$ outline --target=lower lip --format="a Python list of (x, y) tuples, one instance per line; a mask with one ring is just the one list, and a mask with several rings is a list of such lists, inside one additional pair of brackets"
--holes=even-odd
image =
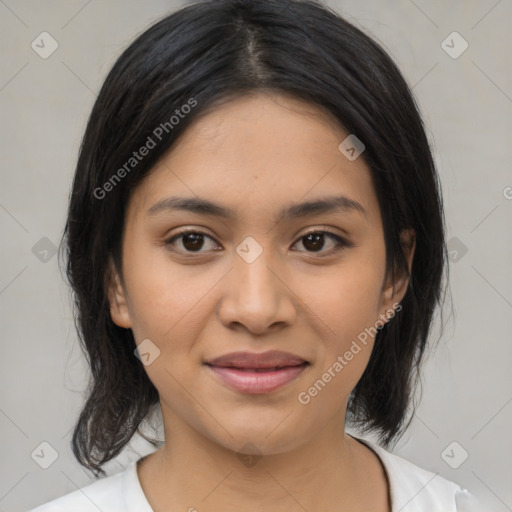
[(206, 365), (227, 384), (238, 391), (250, 394), (259, 394), (272, 392), (298, 377), (306, 368), (307, 364), (297, 366), (285, 367), (277, 370), (265, 371), (244, 370), (233, 368), (222, 367)]

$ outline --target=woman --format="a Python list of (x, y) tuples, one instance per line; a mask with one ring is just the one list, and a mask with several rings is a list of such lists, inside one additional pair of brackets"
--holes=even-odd
[(436, 170), (418, 109), (405, 81), (389, 56), (370, 38), (329, 9), (313, 1), (222, 0), (193, 4), (159, 21), (135, 40), (117, 61), (105, 81), (89, 119), (76, 170), (65, 233), (68, 279), (76, 295), (77, 325), (92, 373), (91, 390), (73, 434), (73, 450), (79, 462), (99, 476), (102, 465), (120, 453), (144, 420), (161, 411), (166, 441), (153, 452), (126, 469), (33, 510), (39, 512), (79, 510), (122, 511), (337, 510), (393, 512), (470, 510), (472, 497), (461, 487), (393, 455), (379, 445), (350, 436), (344, 429), (350, 425), (376, 433), (385, 448), (401, 435), (410, 421), (410, 404), (435, 310), (442, 298), (446, 256), (442, 203)]

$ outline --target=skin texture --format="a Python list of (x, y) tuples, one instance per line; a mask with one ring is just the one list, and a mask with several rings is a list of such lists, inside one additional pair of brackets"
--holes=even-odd
[[(114, 323), (132, 329), (137, 344), (148, 338), (160, 349), (160, 355), (144, 369), (160, 393), (166, 445), (138, 463), (141, 485), (154, 512), (179, 510), (220, 511), (303, 510), (390, 511), (386, 473), (375, 453), (343, 432), (348, 397), (367, 365), (374, 342), (372, 338), (306, 406), (297, 400), (348, 349), (359, 333), (372, 326), (402, 300), (408, 284), (407, 276), (397, 276), (394, 286), (385, 277), (385, 247), (381, 216), (369, 169), (361, 157), (350, 162), (337, 147), (349, 134), (317, 107), (284, 95), (259, 94), (226, 102), (193, 123), (178, 142), (134, 192), (128, 204), (124, 234), (122, 280), (113, 266), (109, 296)], [(311, 362), (299, 377), (270, 394), (245, 394), (227, 387), (204, 365), (204, 361), (233, 351), (261, 352), (274, 349), (292, 352)], [(341, 194), (363, 205), (366, 214), (354, 210), (276, 221), (275, 216), (283, 206)], [(162, 211), (150, 216), (147, 209), (167, 196), (197, 197), (213, 201), (236, 211), (234, 220), (183, 211)], [(308, 232), (327, 230), (352, 244), (331, 255), (338, 243), (327, 235), (318, 244), (303, 238)], [(235, 250), (250, 235), (263, 252), (249, 264)], [(176, 239), (173, 246), (165, 244), (181, 227), (207, 234), (195, 247), (186, 236)], [(260, 455), (255, 464), (245, 464), (240, 452)], [(411, 269), (414, 245), (406, 255)]]

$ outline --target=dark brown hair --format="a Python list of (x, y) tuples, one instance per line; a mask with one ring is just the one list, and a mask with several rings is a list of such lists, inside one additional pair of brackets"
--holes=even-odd
[[(416, 231), (416, 251), (409, 285), (399, 314), (379, 330), (369, 364), (350, 397), (347, 420), (362, 429), (376, 432), (386, 446), (404, 430), (434, 313), (443, 293), (442, 280), (446, 259), (442, 202), (436, 169), (418, 107), (405, 80), (388, 54), (371, 38), (330, 9), (312, 0), (215, 0), (192, 4), (162, 19), (143, 33), (122, 53), (107, 76), (90, 115), (77, 162), (63, 241), (66, 252), (66, 275), (74, 293), (77, 330), (92, 373), (87, 399), (73, 431), (72, 448), (79, 462), (97, 475), (105, 473), (100, 466), (117, 455), (140, 429), (142, 421), (159, 406), (159, 395), (134, 352), (136, 346), (132, 332), (112, 323), (107, 296), (108, 262), (111, 257), (121, 274), (121, 243), (126, 206), (135, 188), (192, 122), (222, 101), (264, 90), (293, 96), (316, 105), (329, 112), (348, 132), (354, 134), (365, 144), (364, 159), (370, 169), (383, 220), (388, 274), (408, 271), (400, 240), (400, 232), (407, 227)], [(143, 159), (126, 166), (135, 151), (155, 136), (156, 127), (160, 127), (158, 142)], [(176, 124), (171, 119), (177, 109), (184, 113)]]

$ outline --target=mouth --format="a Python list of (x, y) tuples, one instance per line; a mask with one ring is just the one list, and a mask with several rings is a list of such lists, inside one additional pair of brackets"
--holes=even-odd
[(211, 370), (214, 375), (231, 388), (244, 393), (253, 394), (262, 394), (274, 391), (299, 377), (310, 363), (297, 355), (279, 351), (270, 351), (263, 353), (235, 352), (205, 362), (205, 365)]

